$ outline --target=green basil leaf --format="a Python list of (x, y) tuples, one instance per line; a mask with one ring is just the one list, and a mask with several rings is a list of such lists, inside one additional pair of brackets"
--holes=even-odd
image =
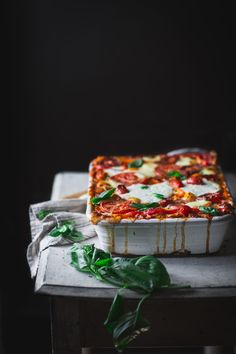
[(113, 262), (112, 258), (108, 258), (104, 259), (98, 259), (95, 263), (96, 266), (102, 267), (111, 265)]
[(131, 342), (139, 335), (149, 330), (150, 324), (141, 314), (141, 305), (148, 296), (144, 296), (139, 302), (135, 311), (131, 311), (126, 313), (122, 312), (118, 318), (114, 321), (107, 324), (110, 324), (110, 328), (113, 328), (113, 337), (115, 348), (119, 351), (117, 352), (122, 352), (127, 346)]
[(199, 209), (201, 211), (204, 213), (209, 214), (213, 216), (217, 216), (220, 215), (220, 214), (217, 209), (210, 207), (206, 207), (200, 206)]
[(118, 291), (110, 307), (110, 309), (107, 317), (104, 323), (104, 324), (109, 332), (112, 333), (115, 327), (115, 321), (117, 321), (122, 313), (124, 312), (124, 302), (123, 298)]
[(66, 238), (74, 242), (76, 242), (80, 241), (84, 239), (84, 236), (82, 232), (74, 230), (72, 230), (70, 234), (69, 232), (69, 234), (64, 236)]
[(146, 298), (150, 296), (155, 291), (160, 288), (170, 288), (174, 286), (171, 283), (169, 275), (164, 265), (160, 260), (153, 256), (143, 256), (134, 258), (116, 257), (113, 258), (109, 253), (97, 248), (93, 245), (77, 245), (72, 247), (71, 252), (71, 265), (79, 271), (89, 273), (99, 280), (114, 285), (121, 289), (128, 288), (144, 295), (143, 296), (134, 311), (125, 312), (124, 307), (124, 299), (120, 292), (118, 292), (111, 305), (107, 318), (104, 323), (108, 331), (112, 334), (115, 347), (120, 351), (127, 347), (129, 343), (135, 339), (139, 335), (149, 329), (150, 325), (148, 321), (142, 317), (140, 310), (141, 305)]
[(158, 198), (163, 200), (164, 199), (165, 199), (164, 195), (156, 193), (153, 193), (154, 196)]
[(82, 241), (80, 240), (84, 239), (84, 234), (83, 236), (82, 232), (75, 230), (75, 221), (67, 220), (60, 222), (58, 226), (54, 227), (49, 233), (49, 236), (53, 237), (57, 237), (61, 236), (71, 241), (75, 242)]
[(43, 210), (39, 211), (36, 215), (36, 216), (39, 220), (43, 220), (46, 216), (53, 212), (54, 211), (46, 210)]
[(144, 185), (144, 186), (139, 187), (142, 189), (149, 189), (149, 186)]
[(112, 189), (102, 192), (101, 194), (96, 197), (93, 197), (91, 200), (92, 204), (98, 204), (102, 201), (108, 199), (112, 196), (115, 191), (115, 188), (112, 188)]
[(136, 203), (132, 203), (131, 206), (139, 210), (140, 211), (144, 211), (150, 208), (153, 208), (158, 206), (160, 204), (156, 203), (150, 203), (144, 204)]
[(138, 168), (142, 166), (143, 164), (143, 160), (141, 159), (137, 159), (128, 164), (128, 167), (131, 168)]
[(176, 171), (170, 171), (167, 173), (168, 177), (175, 177), (183, 180), (186, 179), (186, 176), (182, 175), (180, 172)]
[(157, 258), (153, 256), (149, 255), (151, 256), (146, 256), (138, 257), (135, 262), (135, 265), (146, 272), (146, 274), (154, 275), (155, 277), (155, 287), (158, 288), (156, 287), (170, 286), (171, 283), (169, 274), (166, 268), (162, 262)]

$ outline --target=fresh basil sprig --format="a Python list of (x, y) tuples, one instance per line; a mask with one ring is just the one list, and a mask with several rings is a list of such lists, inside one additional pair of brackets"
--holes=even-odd
[(115, 188), (113, 188), (108, 190), (107, 190), (103, 192), (99, 195), (97, 197), (93, 197), (91, 200), (92, 204), (96, 205), (100, 203), (102, 201), (108, 199), (112, 196), (115, 191)]
[(81, 241), (84, 237), (82, 233), (82, 232), (75, 230), (75, 222), (73, 221), (67, 220), (59, 223), (59, 225), (55, 227), (49, 232), (49, 236), (53, 237), (57, 237), (61, 236), (74, 242)]
[(220, 214), (217, 209), (216, 209), (212, 207), (206, 207), (200, 206), (199, 209), (201, 211), (204, 213), (209, 214), (213, 216), (217, 216), (220, 215)]
[(170, 171), (168, 172), (167, 173), (168, 177), (174, 177), (178, 178), (182, 180), (186, 179), (186, 175), (185, 177), (184, 175), (177, 171)]
[(154, 196), (162, 200), (165, 199), (164, 195), (157, 193), (153, 193)]
[(142, 166), (143, 164), (143, 160), (141, 159), (138, 159), (134, 160), (128, 164), (128, 167), (131, 168), (138, 168)]
[(141, 316), (141, 306), (144, 300), (160, 288), (171, 288), (176, 286), (171, 283), (169, 275), (163, 263), (155, 257), (150, 255), (133, 258), (112, 257), (109, 253), (97, 248), (92, 244), (86, 245), (74, 245), (71, 249), (71, 265), (79, 271), (89, 273), (99, 280), (116, 286), (122, 289), (131, 289), (143, 295), (134, 311), (125, 312), (124, 307), (124, 300), (120, 289), (114, 299), (109, 311), (107, 318), (104, 323), (108, 331), (112, 334), (115, 347), (118, 351), (122, 351), (132, 341), (139, 335), (150, 328), (150, 323)]
[(139, 211), (143, 211), (147, 210), (151, 208), (157, 207), (158, 205), (158, 203), (154, 202), (152, 203), (141, 204), (139, 203), (132, 203), (131, 206), (139, 210)]
[(143, 296), (139, 302), (135, 311), (125, 312), (124, 307), (124, 299), (120, 293), (118, 292), (113, 301), (107, 318), (104, 324), (106, 328), (113, 336), (114, 345), (119, 352), (123, 351), (131, 341), (133, 341), (138, 335), (147, 331), (150, 329), (150, 322), (144, 318), (141, 313), (141, 306), (143, 302), (150, 295)]
[(49, 210), (40, 210), (36, 215), (36, 216), (39, 220), (43, 220), (45, 217), (51, 213), (53, 212)]

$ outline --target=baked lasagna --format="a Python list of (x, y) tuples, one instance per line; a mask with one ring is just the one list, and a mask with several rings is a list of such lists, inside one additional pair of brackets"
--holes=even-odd
[(94, 225), (102, 220), (115, 223), (124, 219), (133, 221), (141, 219), (191, 218), (209, 218), (233, 213), (233, 202), (222, 172), (217, 162), (217, 155), (215, 151), (200, 153), (162, 154), (151, 156), (99, 156), (92, 161), (90, 165), (89, 207), (90, 211), (89, 216)]

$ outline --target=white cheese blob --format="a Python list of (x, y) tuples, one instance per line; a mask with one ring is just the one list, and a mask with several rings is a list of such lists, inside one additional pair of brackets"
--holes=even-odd
[(176, 165), (181, 166), (189, 166), (193, 164), (194, 162), (195, 161), (191, 158), (182, 156), (183, 157), (178, 158), (180, 159), (176, 162)]
[(216, 172), (212, 169), (208, 168), (203, 168), (200, 173), (203, 175), (214, 175), (215, 173)]
[(186, 180), (182, 182), (186, 185), (182, 188), (185, 192), (189, 192), (194, 194), (196, 196), (201, 196), (205, 194), (212, 193), (214, 193), (220, 190), (220, 185), (214, 182), (206, 180), (208, 179), (203, 178), (203, 180), (204, 184), (200, 185), (196, 184), (187, 184)]
[(159, 155), (157, 155), (152, 157), (150, 156), (144, 156), (143, 159), (144, 161), (149, 163), (152, 162), (159, 162), (161, 160), (161, 156)]
[(142, 174), (146, 177), (155, 177), (156, 174), (155, 173), (156, 164), (151, 162), (147, 162), (149, 163), (143, 163), (143, 164), (138, 170), (138, 172)]
[(171, 187), (168, 183), (169, 182), (163, 182), (156, 184), (147, 186), (142, 184), (134, 184), (128, 187), (129, 193), (121, 194), (120, 196), (125, 199), (135, 198), (139, 199), (141, 203), (147, 203), (158, 202), (163, 198), (159, 198), (154, 194), (160, 194), (164, 196), (164, 198), (165, 198), (169, 197), (172, 193), (173, 191)]
[(187, 206), (195, 208), (194, 207), (198, 208), (196, 207), (205, 206), (210, 203), (208, 202), (210, 201), (204, 200), (197, 200), (199, 201), (195, 201), (187, 203), (186, 204)]
[(124, 168), (121, 166), (114, 166), (114, 167), (106, 169), (103, 170), (109, 175), (107, 176), (110, 176), (111, 177), (117, 174), (124, 172)]

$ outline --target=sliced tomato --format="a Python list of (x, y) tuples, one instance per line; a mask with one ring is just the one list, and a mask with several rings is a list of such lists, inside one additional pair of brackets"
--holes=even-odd
[(155, 208), (151, 208), (146, 211), (145, 214), (150, 216), (151, 215), (162, 215), (175, 214), (178, 210), (178, 208), (169, 209), (165, 209), (161, 207), (157, 207)]
[(120, 173), (113, 176), (110, 178), (125, 185), (126, 186), (128, 186), (139, 182), (139, 178), (135, 175), (136, 174), (132, 172), (129, 172), (125, 173)]
[(193, 174), (192, 176), (187, 179), (187, 183), (190, 184), (196, 184), (198, 185), (203, 184), (202, 176), (198, 174)]
[(181, 180), (176, 178), (170, 178), (169, 181), (170, 185), (174, 188), (180, 188), (184, 186)]
[(108, 156), (101, 159), (101, 160), (97, 162), (97, 165), (102, 168), (109, 168), (115, 166), (120, 166), (121, 164), (121, 162), (115, 157), (110, 157)]
[(181, 216), (186, 216), (186, 217), (193, 212), (193, 208), (190, 207), (186, 205), (183, 205), (179, 207), (178, 212)]
[(223, 196), (222, 197), (222, 193), (220, 192), (216, 192), (214, 193), (209, 193), (204, 196), (206, 200), (208, 200), (212, 202), (213, 203), (217, 203), (221, 201)]
[(118, 214), (122, 214), (135, 211), (134, 208), (131, 207), (131, 202), (126, 200), (114, 198), (113, 200), (105, 201), (101, 202), (98, 208), (101, 212), (106, 213)]
[(117, 186), (117, 190), (120, 194), (124, 194), (129, 192), (129, 191), (126, 187), (126, 186), (121, 184)]

